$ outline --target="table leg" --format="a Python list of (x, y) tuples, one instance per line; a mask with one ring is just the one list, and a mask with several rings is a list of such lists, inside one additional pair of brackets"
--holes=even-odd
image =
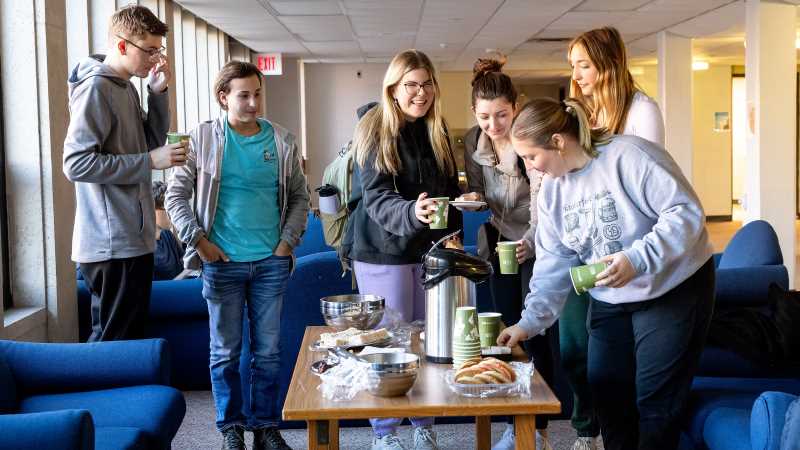
[(514, 415), (515, 435), (515, 450), (536, 450), (536, 440), (535, 419), (535, 415)]
[(337, 420), (307, 420), (308, 450), (339, 450), (339, 429)]
[(490, 450), (491, 444), (491, 416), (476, 416), (475, 428), (476, 444), (476, 450)]

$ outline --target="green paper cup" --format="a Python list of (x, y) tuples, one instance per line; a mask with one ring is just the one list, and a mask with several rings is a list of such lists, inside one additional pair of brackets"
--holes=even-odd
[(437, 209), (435, 213), (431, 216), (432, 221), (429, 225), (430, 229), (446, 229), (448, 221), (449, 199), (448, 197), (436, 197), (431, 199), (437, 201)]
[(519, 244), (517, 241), (502, 241), (497, 243), (497, 250), (501, 274), (518, 274), (519, 266), (516, 255), (516, 250)]
[(184, 142), (188, 145), (190, 138), (189, 134), (184, 133), (172, 132), (168, 132), (167, 135), (167, 143), (172, 144)]
[(478, 322), (481, 347), (490, 347), (496, 344), (497, 339), (499, 335), (501, 323), (501, 314), (494, 312), (487, 312), (478, 314)]
[(595, 286), (596, 276), (606, 268), (606, 262), (600, 262), (594, 264), (579, 266), (570, 268), (570, 275), (573, 286), (577, 294), (583, 294)]

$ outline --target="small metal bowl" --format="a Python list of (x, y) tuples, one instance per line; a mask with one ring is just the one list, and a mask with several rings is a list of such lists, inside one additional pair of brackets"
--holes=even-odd
[(324, 297), (320, 299), (320, 309), (326, 324), (332, 327), (338, 331), (342, 331), (352, 327), (362, 330), (371, 329), (378, 325), (383, 317), (385, 306), (385, 298), (375, 295), (367, 295), (354, 294), (350, 295), (341, 295)]
[(404, 396), (413, 386), (416, 380), (419, 363), (419, 357), (411, 353), (383, 353), (367, 355), (360, 358), (369, 364), (368, 377), (370, 384), (368, 390), (371, 394), (382, 397)]

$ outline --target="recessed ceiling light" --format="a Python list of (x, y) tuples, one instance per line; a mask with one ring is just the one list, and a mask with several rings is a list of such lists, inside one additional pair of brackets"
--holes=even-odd
[(697, 60), (692, 62), (692, 70), (697, 71), (708, 70), (709, 68), (709, 63), (706, 61), (701, 60)]

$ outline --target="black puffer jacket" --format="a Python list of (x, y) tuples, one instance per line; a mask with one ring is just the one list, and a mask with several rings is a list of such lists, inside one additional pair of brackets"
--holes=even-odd
[(395, 265), (420, 263), (422, 255), (431, 247), (431, 243), (448, 234), (462, 228), (462, 213), (450, 205), (448, 215), (448, 230), (431, 230), (428, 225), (419, 221), (414, 214), (414, 204), (420, 193), (427, 192), (429, 197), (448, 197), (452, 199), (461, 195), (456, 174), (449, 176), (439, 171), (428, 134), (427, 127), (423, 119), (404, 124), (397, 139), (397, 146), (402, 166), (400, 174), (396, 176), (378, 172), (374, 167), (374, 156), (370, 158), (364, 167), (356, 165), (360, 187), (354, 187), (352, 200), (358, 201), (358, 205), (349, 217), (343, 247), (349, 259), (374, 264)]

